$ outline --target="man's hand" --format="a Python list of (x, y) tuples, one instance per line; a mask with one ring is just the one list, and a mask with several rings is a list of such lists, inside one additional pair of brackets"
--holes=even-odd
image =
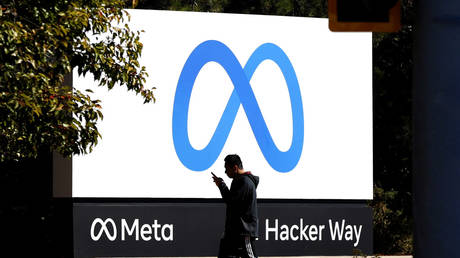
[(213, 180), (217, 187), (218, 185), (218, 187), (223, 183), (223, 179), (219, 177), (218, 177), (211, 172)]

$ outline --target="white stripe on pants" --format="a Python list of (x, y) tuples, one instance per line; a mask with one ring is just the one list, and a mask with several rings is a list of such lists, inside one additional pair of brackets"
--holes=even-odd
[(248, 254), (250, 258), (255, 258), (255, 256), (254, 256), (251, 244), (250, 238), (249, 236), (245, 236), (245, 246)]

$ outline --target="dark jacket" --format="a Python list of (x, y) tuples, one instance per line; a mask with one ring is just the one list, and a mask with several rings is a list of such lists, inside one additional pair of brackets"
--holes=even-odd
[(248, 172), (246, 173), (237, 175), (233, 180), (231, 184), (230, 191), (223, 181), (219, 188), (226, 206), (225, 234), (230, 236), (243, 235), (254, 237), (258, 237), (258, 222), (257, 199), (256, 189), (259, 182), (259, 177), (255, 176)]

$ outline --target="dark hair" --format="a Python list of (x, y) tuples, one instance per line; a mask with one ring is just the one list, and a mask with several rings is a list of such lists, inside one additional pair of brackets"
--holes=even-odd
[(240, 157), (236, 154), (230, 154), (232, 155), (227, 155), (224, 160), (225, 161), (225, 165), (228, 166), (232, 167), (236, 164), (239, 169), (243, 169), (242, 161), (241, 161)]

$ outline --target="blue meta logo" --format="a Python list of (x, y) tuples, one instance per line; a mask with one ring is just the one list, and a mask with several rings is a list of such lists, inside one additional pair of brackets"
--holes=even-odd
[[(304, 135), (304, 125), (303, 108), (299, 85), (294, 69), (287, 55), (276, 44), (268, 43), (260, 45), (253, 53), (243, 68), (231, 50), (223, 43), (213, 40), (208, 40), (197, 46), (189, 56), (183, 68), (178, 81), (173, 107), (172, 129), (174, 146), (178, 157), (185, 167), (194, 171), (202, 171), (208, 169), (216, 160), (220, 154), (232, 127), (241, 103), (259, 147), (270, 166), (277, 171), (283, 173), (288, 172), (295, 168), (300, 158), (302, 152)], [(187, 124), (190, 98), (195, 81), (201, 69), (207, 62), (216, 62), (224, 68), (234, 85), (234, 89), (212, 137), (206, 147), (200, 150), (195, 149), (190, 143)], [(286, 151), (279, 151), (272, 138), (250, 85), (251, 78), (258, 66), (265, 60), (272, 60), (278, 65), (285, 79), (289, 93), (291, 103), (293, 127), (293, 134), (290, 148)]]

